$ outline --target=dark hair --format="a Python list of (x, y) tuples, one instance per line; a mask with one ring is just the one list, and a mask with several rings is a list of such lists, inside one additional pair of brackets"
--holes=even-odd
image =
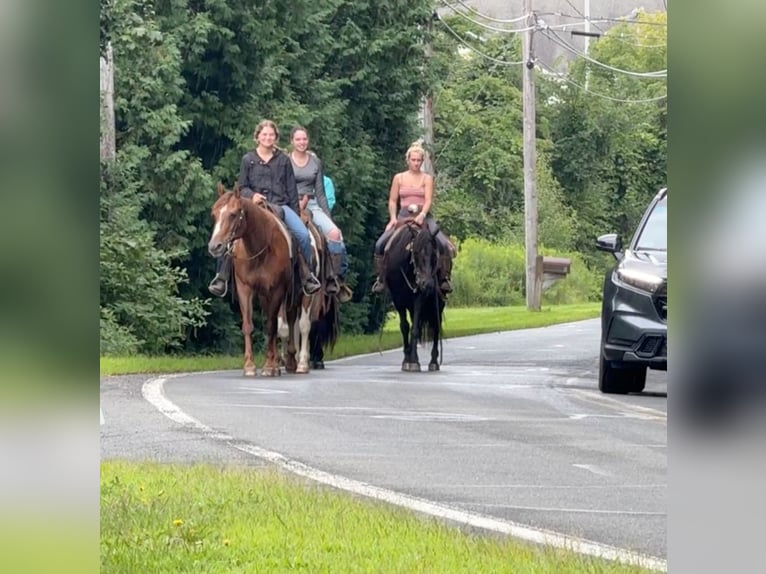
[(307, 135), (308, 137), (308, 130), (304, 127), (300, 125), (295, 125), (297, 126), (293, 127), (290, 133), (290, 141), (291, 139), (291, 142), (295, 135), (298, 131), (304, 131)]

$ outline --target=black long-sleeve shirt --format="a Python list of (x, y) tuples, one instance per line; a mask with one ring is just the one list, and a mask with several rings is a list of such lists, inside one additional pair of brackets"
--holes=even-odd
[(243, 197), (251, 197), (256, 192), (260, 193), (266, 197), (267, 201), (279, 205), (287, 205), (299, 214), (299, 202), (296, 182), (291, 160), (287, 155), (276, 148), (272, 157), (268, 162), (264, 162), (255, 151), (248, 152), (242, 159), (239, 177), (239, 186)]

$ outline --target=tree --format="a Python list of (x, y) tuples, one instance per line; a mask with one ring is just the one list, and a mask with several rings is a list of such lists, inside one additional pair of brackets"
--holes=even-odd
[[(613, 230), (625, 235), (632, 231), (651, 197), (667, 183), (667, 111), (665, 78), (639, 78), (579, 59), (573, 65), (568, 78), (583, 87), (588, 73), (588, 92), (572, 84), (557, 82), (544, 83), (547, 105), (544, 113), (550, 117), (553, 173), (563, 188), (566, 203), (578, 212), (578, 225), (575, 247), (595, 263), (603, 260), (591, 247), (596, 236)], [(666, 70), (666, 13), (638, 14), (638, 24), (620, 24), (592, 45), (590, 56), (612, 68), (643, 73)]]

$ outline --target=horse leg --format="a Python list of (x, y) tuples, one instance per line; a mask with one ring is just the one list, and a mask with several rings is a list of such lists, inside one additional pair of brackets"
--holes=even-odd
[(439, 371), (440, 367), (438, 361), (438, 347), (440, 335), (440, 328), (441, 318), (439, 313), (437, 312), (433, 318), (432, 327), (433, 325), (433, 339), (431, 351), (431, 359), (428, 368), (429, 372)]
[(295, 350), (293, 342), (294, 333), (293, 332), (293, 325), (294, 321), (292, 317), (292, 313), (286, 309), (286, 305), (284, 302), (280, 308), (279, 329), (282, 346), (282, 353), (280, 356), (280, 366), (284, 366), (287, 373), (295, 373), (297, 366), (295, 359)]
[(295, 338), (299, 344), (298, 362), (297, 373), (305, 374), (309, 372), (309, 335), (311, 328), (311, 309), (314, 302), (314, 297), (303, 297), (298, 311), (299, 316), (295, 322), (296, 327), (295, 332)]
[(286, 361), (287, 350), (290, 328), (286, 313), (285, 304), (283, 303), (280, 308), (278, 319), (278, 328), (277, 326), (279, 347), (278, 350), (278, 363), (280, 367), (284, 367), (289, 371)]
[(420, 366), (412, 363), (411, 359), (412, 351), (412, 347), (410, 327), (407, 317), (407, 310), (405, 309), (399, 310), (400, 322), (400, 328), (403, 341), (404, 359), (402, 363), (402, 371), (409, 371), (420, 370)]
[(256, 376), (256, 368), (253, 361), (251, 336), (253, 329), (253, 323), (252, 318), (253, 314), (252, 301), (253, 294), (251, 288), (238, 281), (237, 282), (237, 289), (238, 299), (242, 320), (242, 331), (244, 339), (244, 376)]
[(261, 305), (264, 312), (264, 318), (266, 337), (266, 341), (265, 362), (262, 371), (262, 376), (281, 376), (281, 371), (278, 362), (277, 344), (278, 330), (278, 312), (281, 299), (276, 299), (276, 302), (272, 301), (265, 301), (265, 297), (261, 297)]
[(323, 361), (323, 356), (324, 352), (322, 347), (320, 329), (322, 329), (322, 323), (324, 319), (320, 319), (320, 320), (312, 322), (312, 325), (309, 336), (310, 356), (310, 368), (316, 370), (321, 370), (325, 368)]
[(420, 341), (421, 335), (422, 310), (419, 298), (416, 293), (416, 299), (413, 305), (413, 309), (411, 313), (412, 320), (411, 343), (410, 362), (412, 366), (411, 371), (421, 372), (417, 348)]

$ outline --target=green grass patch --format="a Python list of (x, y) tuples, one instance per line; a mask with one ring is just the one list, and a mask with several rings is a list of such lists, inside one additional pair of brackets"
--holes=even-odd
[[(444, 337), (453, 337), (538, 327), (598, 317), (601, 309), (601, 302), (549, 306), (545, 307), (539, 312), (530, 312), (524, 306), (467, 308), (446, 308), (444, 319)], [(242, 355), (237, 356), (161, 357), (134, 356), (128, 357), (100, 357), (101, 376), (125, 374), (165, 373), (236, 369), (242, 368)], [(396, 348), (402, 344), (398, 323), (398, 315), (391, 312), (380, 334), (342, 336), (332, 351), (326, 354), (326, 360)], [(258, 356), (255, 364), (261, 365), (264, 357)]]
[(526, 544), (512, 539), (467, 533), (455, 527), (383, 503), (357, 498), (269, 470), (215, 467), (207, 465), (180, 466), (112, 461), (101, 464), (101, 571), (112, 574), (145, 572), (264, 573), (302, 572), (314, 574), (331, 573), (439, 574), (484, 572), (524, 574), (559, 573), (640, 573), (646, 570), (554, 549)]

